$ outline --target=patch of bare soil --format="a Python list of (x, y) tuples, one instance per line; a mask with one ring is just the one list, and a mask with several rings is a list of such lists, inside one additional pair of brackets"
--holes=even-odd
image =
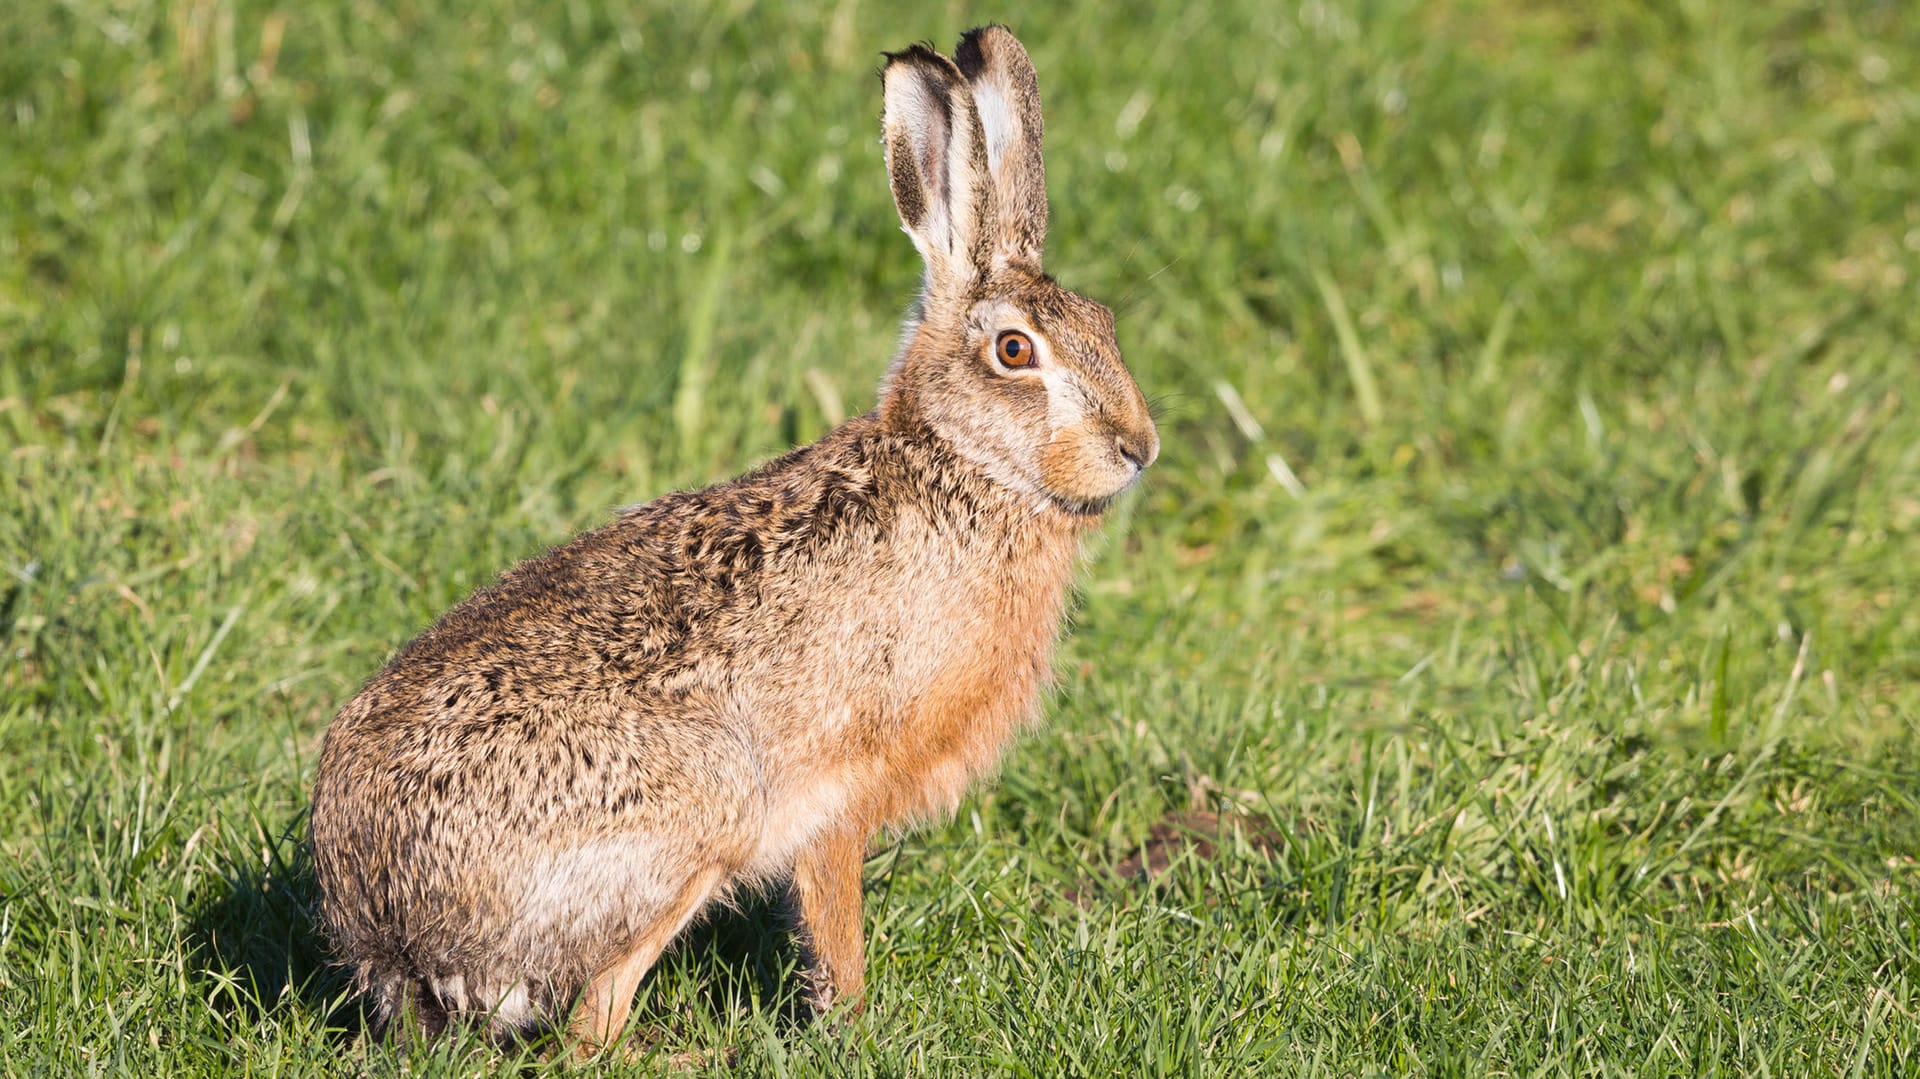
[(1232, 845), (1236, 831), (1249, 849), (1268, 857), (1275, 857), (1285, 848), (1286, 836), (1270, 822), (1248, 816), (1204, 810), (1171, 811), (1154, 824), (1138, 849), (1113, 867), (1109, 880), (1082, 878), (1066, 891), (1066, 898), (1083, 908), (1089, 906), (1097, 893), (1112, 883), (1132, 883), (1145, 879), (1157, 889), (1166, 887), (1169, 870), (1184, 857), (1210, 863), (1219, 857), (1222, 845)]

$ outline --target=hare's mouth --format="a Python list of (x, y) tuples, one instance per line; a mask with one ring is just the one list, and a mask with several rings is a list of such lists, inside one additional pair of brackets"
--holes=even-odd
[(1125, 479), (1106, 493), (1096, 494), (1080, 491), (1049, 490), (1047, 494), (1049, 499), (1060, 512), (1073, 517), (1090, 518), (1102, 516), (1119, 500), (1137, 485), (1144, 472), (1144, 468), (1134, 467)]
[(1075, 432), (1079, 437), (1056, 438), (1044, 452), (1040, 486), (1064, 512), (1081, 515), (1097, 515), (1106, 511), (1118, 498), (1135, 485), (1153, 457), (1153, 451), (1138, 452), (1115, 436), (1085, 436)]

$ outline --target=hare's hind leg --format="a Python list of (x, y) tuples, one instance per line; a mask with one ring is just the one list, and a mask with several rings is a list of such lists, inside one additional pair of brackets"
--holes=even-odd
[(581, 995), (572, 1016), (570, 1028), (579, 1045), (580, 1056), (592, 1056), (618, 1039), (629, 1015), (641, 980), (666, 948), (715, 895), (725, 877), (721, 867), (715, 866), (695, 874), (673, 904), (661, 909), (658, 917), (637, 935), (615, 959), (596, 974)]

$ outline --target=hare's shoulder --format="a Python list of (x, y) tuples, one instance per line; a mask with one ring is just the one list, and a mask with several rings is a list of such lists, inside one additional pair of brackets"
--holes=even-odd
[(818, 442), (794, 450), (736, 479), (702, 489), (670, 493), (624, 511), (611, 522), (513, 567), (448, 612), (397, 654), (376, 682), (383, 694), (438, 702), (435, 708), (471, 715), (488, 712), (587, 681), (671, 683), (676, 672), (695, 669), (708, 649), (726, 647), (713, 636), (731, 613), (757, 604), (810, 561), (884, 547), (903, 514), (959, 517), (970, 512), (964, 481), (938, 450), (886, 431), (871, 414), (850, 421)]
[(884, 546), (895, 529), (908, 521), (942, 530), (977, 529), (1006, 497), (941, 441), (924, 431), (895, 431), (873, 413), (854, 418), (815, 443), (800, 447), (735, 479), (703, 489), (672, 494), (626, 511), (614, 522), (575, 541), (581, 559), (633, 566), (688, 584), (736, 585), (751, 574), (821, 556), (834, 546)]

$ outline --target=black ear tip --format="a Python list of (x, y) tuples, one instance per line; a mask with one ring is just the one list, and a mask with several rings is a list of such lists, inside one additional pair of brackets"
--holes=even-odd
[(997, 33), (1011, 38), (1011, 33), (1002, 24), (990, 23), (964, 32), (954, 51), (954, 60), (962, 69), (970, 74), (983, 66), (985, 60), (983, 42)]
[(915, 43), (899, 51), (882, 51), (883, 62), (880, 75), (884, 78), (886, 71), (899, 64), (922, 65), (931, 62), (937, 62), (938, 55), (929, 45), (922, 43)]
[(889, 64), (899, 62), (928, 62), (937, 63), (942, 59), (930, 41), (914, 42), (902, 50), (891, 52), (882, 52), (883, 56)]
[(975, 30), (967, 33), (958, 43), (954, 51), (954, 61), (964, 75), (970, 78), (984, 67), (984, 57), (977, 38), (979, 31)]
[(954, 63), (936, 51), (929, 42), (914, 43), (901, 51), (882, 53), (886, 60), (881, 73), (884, 82), (887, 73), (897, 66), (915, 69), (932, 84), (945, 84), (959, 74)]
[(976, 42), (996, 33), (1004, 35), (1010, 38), (1013, 37), (1011, 30), (1003, 24), (996, 22), (990, 22), (966, 31), (962, 36), (962, 42), (972, 41)]
[(977, 79), (991, 67), (1018, 70), (1032, 67), (1025, 48), (1007, 26), (997, 23), (990, 23), (966, 32), (955, 49), (954, 63), (969, 80)]

